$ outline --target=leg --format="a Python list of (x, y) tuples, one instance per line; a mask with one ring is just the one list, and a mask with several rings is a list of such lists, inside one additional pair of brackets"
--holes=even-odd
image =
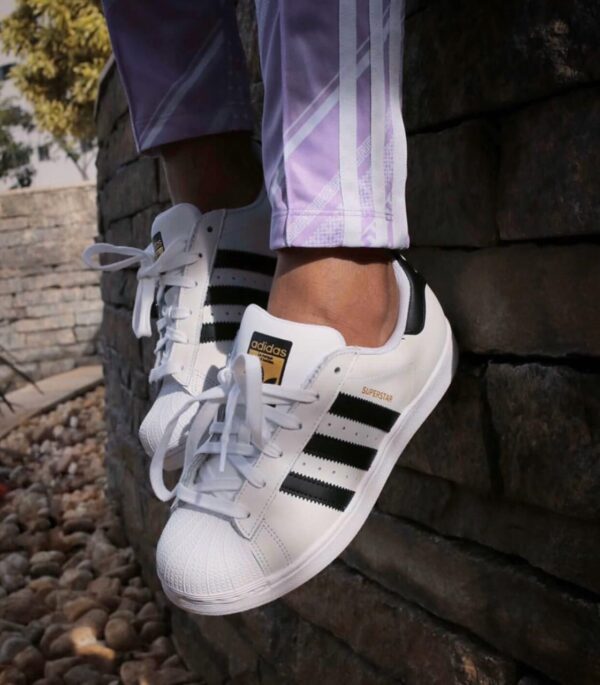
[[(248, 208), (201, 213), (189, 204), (179, 204), (157, 217), (153, 231), (154, 252), (135, 250), (133, 258), (143, 263), (138, 276), (146, 315), (155, 280), (162, 317), (157, 324), (164, 334), (157, 347), (160, 360), (153, 377), (171, 375), (181, 386), (161, 394), (140, 431), (154, 452), (149, 479), (160, 500), (176, 499), (157, 547), (157, 571), (166, 595), (184, 609), (206, 615), (223, 615), (260, 606), (300, 586), (339, 555), (368, 516), (400, 452), (445, 391), (453, 371), (451, 329), (432, 293), (402, 259), (390, 264), (389, 249), (406, 244), (406, 225), (403, 208), (403, 133), (394, 107), (399, 104), (398, 36), (384, 40), (389, 20), (382, 0), (373, 0), (355, 17), (356, 0), (340, 0), (338, 20), (314, 1), (264, 0), (258, 4), (266, 85), (265, 156), (271, 201), (275, 210), (272, 244), (280, 253), (270, 308), (280, 319), (251, 304), (264, 301), (274, 260), (266, 250), (268, 223), (257, 216), (266, 193)], [(165, 487), (162, 471), (167, 462), (180, 466), (184, 455), (183, 477), (174, 490)], [(397, 317), (400, 324), (385, 347), (371, 351), (345, 345), (379, 345), (388, 337)], [(206, 384), (209, 359), (226, 367)], [(201, 371), (202, 391), (185, 380), (191, 370)], [(221, 346), (237, 330), (232, 348)], [(196, 350), (194, 370), (187, 352)], [(306, 322), (333, 324), (340, 331)], [(263, 226), (265, 246), (257, 239)], [(183, 215), (192, 215), (186, 231)]]
[(383, 345), (390, 337), (395, 327), (399, 305), (399, 298), (390, 251), (381, 249), (339, 248), (295, 248), (280, 251), (270, 296), (268, 308), (273, 315), (293, 321), (331, 326), (341, 332), (348, 345), (355, 345), (375, 347)]
[(245, 131), (235, 131), (224, 133), (204, 136), (163, 145), (159, 150), (173, 203), (190, 202), (206, 212), (224, 207), (237, 208), (250, 204), (257, 196), (263, 184), (262, 166), (253, 148), (252, 134)]
[(293, 320), (332, 325), (340, 330), (351, 344), (378, 345), (386, 340), (394, 326), (398, 299), (388, 249), (407, 247), (408, 237), (404, 197), (406, 169), (406, 146), (401, 111), (402, 0), (340, 1), (338, 13), (315, 0), (299, 3), (258, 0), (258, 14), (265, 93), (263, 140), (265, 176), (273, 210), (271, 246), (279, 251), (278, 267), (268, 307), (272, 314)]
[(236, 28), (233, 4), (227, 0), (192, 3), (182, 0), (165, 3), (158, 0), (139, 2), (104, 2), (113, 48), (128, 97), (135, 140), (140, 151), (157, 153), (162, 157), (173, 202), (190, 202), (206, 212), (216, 208), (243, 206), (255, 198), (262, 183), (261, 167), (252, 151), (253, 114), (250, 105), (244, 58)]

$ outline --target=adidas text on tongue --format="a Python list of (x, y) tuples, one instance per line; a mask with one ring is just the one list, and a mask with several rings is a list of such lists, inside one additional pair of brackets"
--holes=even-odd
[(275, 338), (259, 332), (254, 332), (247, 351), (249, 354), (258, 356), (261, 362), (262, 378), (264, 383), (270, 383), (281, 384), (287, 359), (291, 349), (292, 345), (291, 341)]
[(451, 329), (433, 292), (401, 257), (394, 264), (401, 300), (397, 329), (386, 345), (377, 349), (348, 348), (337, 330), (294, 323), (273, 317), (254, 305), (248, 308), (240, 326), (231, 361), (219, 374), (219, 386), (196, 397), (198, 409), (189, 431), (183, 475), (173, 491), (164, 487), (160, 458), (155, 465), (152, 484), (161, 499), (176, 498), (172, 511), (157, 548), (157, 570), (165, 592), (175, 604), (195, 613), (218, 615), (243, 611), (279, 598), (313, 577), (345, 549), (367, 518), (400, 454), (448, 388), (456, 365), (456, 351)]

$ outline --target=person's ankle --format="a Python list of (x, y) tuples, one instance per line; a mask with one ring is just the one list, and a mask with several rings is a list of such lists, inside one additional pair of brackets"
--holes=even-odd
[(261, 163), (256, 154), (250, 132), (229, 132), (171, 143), (160, 147), (160, 153), (173, 204), (189, 202), (204, 212), (225, 208), (240, 208), (252, 203), (257, 197), (263, 184), (263, 179)]
[(303, 323), (327, 325), (337, 329), (344, 337), (348, 345), (375, 347), (383, 345), (390, 337), (396, 326), (399, 306), (399, 294), (390, 251), (380, 249), (331, 248), (295, 248), (280, 251), (268, 307), (270, 313), (280, 318)]

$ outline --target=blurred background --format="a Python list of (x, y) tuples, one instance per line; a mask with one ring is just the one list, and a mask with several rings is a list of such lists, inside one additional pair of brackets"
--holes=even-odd
[(0, 370), (0, 389), (6, 392), (28, 379), (37, 380), (94, 361), (98, 350), (96, 338), (101, 312), (97, 275), (85, 272), (78, 256), (96, 233), (95, 193), (97, 140), (93, 113), (100, 73), (110, 54), (110, 44), (99, 2), (20, 2), (1, 0), (0, 5), (0, 224), (6, 248), (0, 268), (0, 353), (5, 361)]
[(35, 2), (18, 4), (13, 0), (0, 0), (0, 20), (2, 27), (0, 62), (0, 116), (2, 152), (2, 164), (0, 168), (1, 190), (30, 187), (65, 186), (95, 180), (96, 135), (93, 119), (93, 108), (99, 75), (110, 53), (109, 38), (97, 3), (45, 3)]
[[(12, 406), (0, 416), (0, 683), (50, 685), (57, 683), (227, 683), (244, 685), (312, 682), (317, 679), (354, 685), (597, 685), (600, 681), (600, 205), (600, 4), (593, 0), (406, 0), (403, 109), (409, 142), (408, 207), (412, 246), (407, 255), (435, 289), (456, 331), (463, 356), (451, 390), (403, 454), (364, 529), (338, 561), (308, 584), (273, 604), (233, 617), (192, 617), (167, 605), (154, 577), (154, 546), (168, 511), (151, 494), (137, 430), (154, 396), (147, 383), (155, 340), (136, 340), (130, 332), (136, 273), (124, 271), (99, 277), (83, 268), (79, 253), (95, 239), (145, 248), (152, 219), (170, 203), (159, 160), (136, 155), (126, 100), (113, 62), (100, 4), (91, 0), (0, 0), (0, 388)], [(252, 1), (237, 0), (238, 23), (248, 61), (258, 127), (263, 95)]]

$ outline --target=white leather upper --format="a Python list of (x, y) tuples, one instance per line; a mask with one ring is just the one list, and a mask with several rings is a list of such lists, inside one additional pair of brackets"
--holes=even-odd
[[(176, 327), (189, 342), (173, 342), (170, 355), (176, 368), (169, 382), (163, 383), (156, 400), (146, 416), (140, 428), (140, 438), (147, 452), (151, 454), (155, 451), (167, 423), (186, 399), (203, 391), (215, 384), (217, 371), (224, 366), (232, 346), (232, 340), (220, 340), (201, 343), (202, 326), (208, 323), (225, 322), (238, 325), (241, 320), (245, 307), (232, 305), (205, 305), (209, 286), (230, 286), (251, 288), (269, 293), (271, 276), (245, 269), (215, 268), (215, 260), (219, 250), (234, 250), (254, 255), (273, 256), (268, 247), (270, 207), (264, 188), (256, 201), (247, 207), (229, 210), (219, 210), (198, 215), (188, 228), (187, 251), (199, 256), (197, 261), (184, 269), (181, 273), (195, 282), (195, 287), (178, 289), (173, 305), (190, 311), (190, 316), (177, 322)], [(152, 233), (168, 236), (172, 222), (178, 220), (179, 205), (158, 216), (154, 223)], [(193, 411), (182, 417), (181, 423), (173, 433), (169, 448), (173, 450), (180, 446)], [(178, 390), (181, 394), (177, 399), (173, 396)]]
[[(236, 500), (251, 512), (251, 516), (234, 524), (242, 535), (259, 548), (265, 537), (262, 531), (265, 526), (276, 535), (290, 557), (297, 558), (319, 539), (344, 513), (283, 492), (281, 486), (290, 471), (355, 491), (367, 473), (359, 469), (304, 453), (303, 447), (314, 432), (376, 448), (387, 437), (385, 432), (358, 422), (330, 415), (327, 410), (340, 392), (369, 401), (402, 413), (417, 396), (438, 359), (445, 339), (446, 319), (432, 291), (426, 288), (427, 319), (424, 329), (420, 335), (402, 337), (397, 344), (374, 350), (348, 348), (332, 353), (323, 363), (308, 387), (320, 394), (320, 401), (314, 404), (298, 406), (295, 413), (304, 424), (304, 431), (282, 431), (273, 437), (286, 456), (269, 464), (268, 475), (269, 483), (266, 488), (256, 489), (245, 483)], [(391, 399), (385, 400), (363, 392), (365, 388), (378, 391)], [(262, 466), (260, 458), (255, 466)]]
[[(405, 336), (404, 331), (410, 297), (409, 282), (399, 266), (396, 270), (401, 296), (397, 330), (385, 346), (377, 349), (346, 347), (341, 335), (332, 329), (289, 322), (277, 319), (255, 307), (249, 308), (243, 320), (232, 356), (245, 354), (254, 333), (292, 343), (280, 383), (309, 390), (314, 400), (293, 404), (287, 408), (301, 429), (274, 428), (268, 443), (282, 452), (277, 459), (267, 449), (251, 459), (252, 470), (260, 474), (255, 483), (243, 479), (233, 499), (235, 512), (246, 512), (247, 516), (235, 514), (225, 524), (219, 523), (222, 540), (202, 538), (204, 542), (183, 554), (187, 564), (196, 563), (191, 557), (199, 555), (213, 563), (212, 550), (219, 556), (222, 545), (233, 545), (231, 534), (237, 536), (236, 558), (246, 559), (249, 550), (265, 578), (293, 565), (343, 522), (346, 506), (350, 508), (355, 493), (361, 489), (369, 472), (370, 464), (359, 460), (380, 452), (431, 376), (446, 343), (449, 327), (437, 299), (429, 288), (425, 287), (425, 324), (418, 334)], [(181, 535), (170, 521), (159, 544), (159, 570), (182, 562), (168, 558), (171, 541), (163, 539)], [(303, 491), (294, 484), (305, 481), (335, 491), (343, 500), (321, 500), (317, 491)], [(242, 580), (228, 558), (220, 572), (229, 575), (232, 596), (240, 591)], [(350, 404), (349, 417), (330, 411), (340, 399)], [(320, 456), (305, 449), (316, 438), (323, 442), (325, 453)], [(194, 506), (177, 504), (172, 520), (182, 508), (187, 518), (194, 518)], [(192, 489), (199, 460), (184, 477)], [(243, 578), (243, 584), (258, 583), (253, 570)], [(198, 521), (216, 516), (196, 509)], [(172, 589), (168, 575), (160, 573), (162, 580)], [(363, 416), (353, 406), (368, 408)], [(199, 595), (211, 597), (206, 587)], [(359, 452), (356, 466), (351, 454)], [(331, 443), (335, 448), (329, 455), (326, 450)]]

